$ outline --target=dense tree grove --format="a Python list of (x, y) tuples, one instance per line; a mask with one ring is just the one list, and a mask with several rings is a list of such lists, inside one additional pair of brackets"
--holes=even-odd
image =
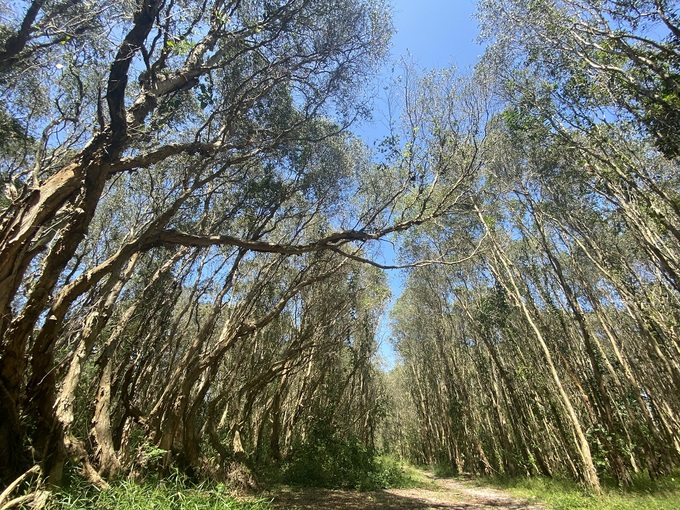
[[(363, 89), (386, 55), (391, 29), (389, 7), (378, 0), (96, 0), (20, 1), (0, 11), (0, 295), (0, 478), (4, 485), (34, 466), (52, 483), (59, 483), (70, 465), (101, 488), (114, 478), (181, 470), (189, 476), (225, 479), (242, 464), (306, 470), (303, 456), (336, 445), (358, 445), (355, 451), (391, 450), (418, 463), (442, 463), (461, 472), (572, 476), (597, 491), (602, 477), (614, 477), (624, 486), (642, 469), (657, 477), (680, 464), (680, 70), (680, 17), (677, 2), (660, 0), (481, 0), (478, 11), (488, 48), (471, 77), (449, 70), (426, 73), (405, 70), (399, 84), (404, 112), (375, 154), (350, 132), (352, 123), (368, 113)], [(387, 375), (376, 366), (377, 330), (389, 299), (386, 276), (376, 256), (384, 239), (394, 243), (409, 276), (391, 316), (400, 363)]]
[[(0, 221), (0, 475), (7, 480), (37, 463), (52, 483), (62, 479), (65, 462), (74, 461), (95, 484), (144, 464), (143, 451), (166, 452), (164, 461), (199, 470), (207, 458), (220, 470), (239, 455), (280, 458), (319, 415), (370, 443), (382, 394), (369, 360), (375, 349), (373, 334), (384, 299), (379, 276), (356, 264), (370, 256), (370, 242), (443, 214), (456, 205), (455, 187), (436, 190), (437, 169), (420, 174), (421, 186), (415, 187), (409, 166), (372, 163), (363, 145), (346, 130), (365, 110), (360, 89), (385, 53), (391, 29), (387, 8), (379, 1), (246, 0), (203, 2), (165, 1), (83, 2), (56, 0), (17, 3), (2, 13), (0, 64), (3, 199)], [(386, 145), (384, 160), (394, 160), (394, 148)]]
[(465, 244), (479, 244), (476, 254), (455, 265), (417, 268), (409, 274), (406, 290), (393, 314), (397, 345), (404, 361), (402, 377), (411, 382), (411, 397), (417, 418), (410, 424), (419, 440), (401, 443), (402, 452), (422, 461), (440, 461), (461, 470), (482, 473), (570, 475), (598, 491), (601, 476), (611, 476), (625, 486), (638, 471), (647, 470), (653, 477), (670, 471), (680, 461), (680, 372), (678, 258), (680, 254), (680, 192), (677, 131), (680, 48), (677, 2), (636, 2), (588, 0), (540, 1), (486, 1), (481, 3), (481, 15), (491, 45), (477, 69), (479, 80), (491, 80), (498, 108), (488, 135), (483, 166), (478, 171), (467, 214), (441, 219), (429, 231), (409, 236), (412, 247), (405, 256), (414, 259), (428, 252), (466, 253)]

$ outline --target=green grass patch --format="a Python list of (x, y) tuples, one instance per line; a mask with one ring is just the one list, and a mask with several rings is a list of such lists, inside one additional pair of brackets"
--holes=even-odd
[[(428, 466), (417, 467), (402, 462), (400, 465), (404, 475), (404, 479), (402, 484), (394, 488), (415, 488), (435, 491), (440, 490), (440, 486), (435, 481), (433, 477), (433, 472), (432, 468)], [(434, 476), (439, 476), (435, 472)]]
[(401, 461), (395, 457), (388, 455), (383, 455), (378, 457), (376, 462), (380, 475), (378, 479), (382, 481), (382, 485), (377, 488), (425, 488), (430, 489), (437, 487), (433, 480), (427, 477), (426, 473)]
[(206, 485), (191, 486), (181, 481), (171, 479), (152, 483), (148, 482), (140, 483), (129, 481), (115, 482), (109, 490), (100, 491), (89, 485), (75, 483), (58, 491), (53, 494), (47, 507), (48, 510), (86, 509), (111, 510), (130, 510), (134, 509), (161, 510), (272, 510), (271, 505), (266, 501), (236, 499), (230, 494), (228, 487), (221, 484), (210, 487)]
[(623, 491), (617, 487), (605, 485), (601, 497), (590, 494), (574, 482), (554, 479), (534, 478), (495, 479), (493, 484), (508, 490), (515, 495), (530, 500), (544, 503), (554, 510), (657, 510), (680, 509), (680, 471), (673, 474), (654, 481), (645, 476), (638, 477), (634, 482), (633, 486)]

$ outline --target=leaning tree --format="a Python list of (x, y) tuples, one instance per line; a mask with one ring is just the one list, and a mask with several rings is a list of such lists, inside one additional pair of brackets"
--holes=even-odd
[[(479, 137), (472, 122), (455, 127), (464, 134), (441, 142), (463, 171), (457, 178), (446, 161), (415, 154), (414, 143), (391, 139), (381, 164), (372, 164), (363, 146), (346, 133), (349, 125), (366, 112), (360, 89), (384, 54), (391, 27), (384, 4), (370, 0), (261, 0), (77, 2), (35, 0), (3, 14), (0, 29), (0, 127), (0, 174), (4, 187), (0, 215), (0, 473), (8, 479), (36, 462), (56, 482), (67, 458), (78, 460), (92, 479), (116, 469), (114, 421), (136, 420), (163, 447), (181, 436), (191, 438), (191, 417), (201, 417), (201, 404), (215, 398), (208, 380), (219, 382), (230, 348), (271, 324), (301, 290), (339, 272), (350, 259), (368, 260), (367, 243), (442, 215), (454, 205), (478, 155), (469, 145), (456, 145), (458, 139)], [(98, 390), (93, 408), (79, 409), (84, 373)], [(92, 442), (73, 433), (74, 422), (92, 420)], [(149, 398), (140, 409), (133, 398), (147, 394)], [(160, 384), (147, 393), (138, 388), (146, 384)], [(172, 437), (160, 432), (168, 424)]]

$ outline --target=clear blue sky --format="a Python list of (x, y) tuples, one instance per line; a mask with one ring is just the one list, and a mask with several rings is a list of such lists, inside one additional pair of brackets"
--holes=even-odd
[[(478, 34), (477, 22), (473, 17), (476, 6), (476, 0), (392, 0), (395, 33), (392, 40), (391, 58), (387, 60), (379, 79), (381, 83), (390, 79), (392, 66), (404, 58), (412, 62), (421, 70), (441, 69), (455, 66), (462, 72), (474, 65), (483, 50), (476, 42)], [(357, 132), (370, 145), (388, 135), (384, 112), (379, 111), (385, 107), (384, 97), (378, 96), (375, 101), (374, 121), (358, 127)], [(395, 353), (389, 341), (390, 331), (385, 318), (378, 334), (381, 345), (379, 353), (387, 363), (387, 368), (391, 368), (395, 362)], [(389, 280), (394, 302), (400, 295), (403, 284), (400, 271), (388, 271)], [(393, 263), (394, 254), (385, 242), (384, 245), (385, 262)], [(383, 89), (377, 86), (378, 95)]]
[(384, 86), (399, 73), (398, 66), (402, 59), (412, 63), (422, 70), (440, 69), (455, 66), (462, 72), (474, 65), (483, 48), (476, 43), (478, 32), (477, 22), (473, 17), (476, 7), (476, 0), (391, 0), (395, 33), (393, 34), (390, 57), (386, 60), (375, 87), (374, 122), (357, 127), (358, 133), (370, 144), (387, 136)]
[(415, 62), (426, 68), (441, 68), (455, 65), (462, 69), (473, 64), (481, 51), (475, 42), (478, 33), (476, 20), (472, 19), (475, 9), (476, 0), (393, 0), (394, 12), (393, 22), (396, 30), (393, 40), (392, 56), (397, 59), (408, 51), (412, 53)]

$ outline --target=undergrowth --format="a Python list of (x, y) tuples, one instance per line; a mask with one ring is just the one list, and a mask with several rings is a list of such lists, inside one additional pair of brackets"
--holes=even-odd
[(321, 425), (312, 430), (306, 440), (295, 446), (292, 454), (287, 460), (282, 473), (282, 482), (289, 484), (309, 487), (357, 489), (362, 491), (409, 486), (412, 482), (399, 461), (391, 457), (378, 455), (377, 451), (368, 447), (357, 438), (352, 436), (342, 436), (335, 428), (325, 425)]
[(367, 491), (388, 488), (402, 488), (416, 486), (417, 484), (398, 460), (388, 456), (379, 456), (356, 445), (343, 445), (343, 455), (335, 456), (323, 450), (314, 452), (302, 451), (290, 460), (283, 473), (282, 482), (298, 486), (335, 489), (340, 488)]
[[(169, 510), (273, 510), (267, 499), (246, 499), (233, 497), (233, 487), (220, 483), (193, 483), (185, 476), (177, 472), (166, 478), (150, 476), (143, 480), (120, 480), (112, 482), (110, 488), (102, 491), (75, 474), (68, 477), (65, 485), (51, 492), (45, 510)], [(425, 476), (419, 471), (403, 464), (391, 456), (378, 456), (354, 443), (333, 445), (343, 451), (339, 457), (332, 457), (327, 452), (320, 456), (303, 456), (302, 451), (276, 478), (290, 484), (305, 487), (346, 488), (365, 491), (386, 488), (411, 488), (428, 486)], [(323, 450), (332, 445), (324, 445)]]
[(134, 509), (157, 510), (271, 510), (271, 505), (265, 501), (237, 499), (230, 495), (228, 487), (222, 484), (211, 486), (206, 484), (192, 485), (177, 476), (158, 482), (136, 482), (127, 480), (113, 483), (110, 489), (101, 491), (83, 482), (75, 482), (55, 492), (50, 499), (47, 510), (130, 510)]
[(544, 503), (554, 510), (659, 510), (680, 509), (680, 470), (672, 475), (653, 481), (647, 476), (638, 476), (631, 487), (623, 491), (615, 486), (604, 484), (602, 496), (596, 496), (587, 492), (575, 482), (563, 480), (542, 478), (529, 478), (495, 479), (494, 484), (508, 490), (517, 496)]

